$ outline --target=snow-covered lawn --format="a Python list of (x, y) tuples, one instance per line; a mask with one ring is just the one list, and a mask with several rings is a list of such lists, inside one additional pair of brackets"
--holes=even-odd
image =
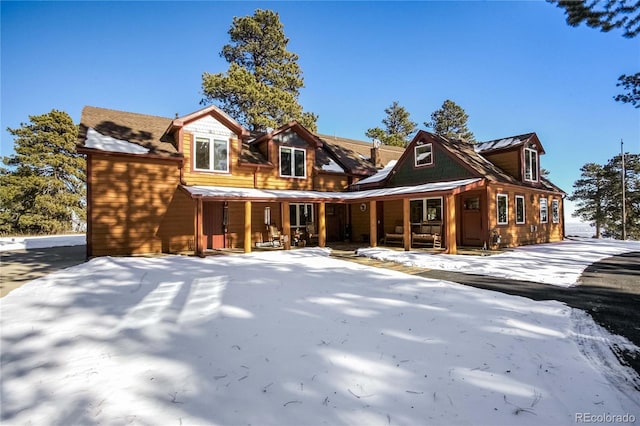
[(73, 246), (86, 244), (86, 238), (85, 234), (71, 234), (67, 235), (42, 236), (32, 237), (4, 237), (0, 238), (0, 252), (7, 251), (30, 249), (37, 249), (61, 246)]
[(581, 239), (577, 238), (560, 242), (518, 247), (502, 253), (488, 256), (478, 255), (457, 255), (437, 254), (421, 251), (399, 251), (381, 247), (358, 249), (358, 255), (376, 259), (396, 262), (406, 265), (433, 269), (446, 270), (543, 283), (566, 287), (576, 285), (580, 276), (588, 265), (607, 257), (633, 251), (640, 251), (640, 241), (619, 241), (608, 239)]
[(98, 258), (27, 284), (0, 299), (2, 330), (1, 393), (3, 425), (25, 424), (252, 425), (406, 425), (429, 424), (458, 425), (574, 425), (578, 415), (628, 415), (640, 420), (640, 396), (630, 383), (638, 377), (617, 362), (607, 347), (615, 343), (637, 350), (621, 338), (607, 334), (584, 313), (557, 302), (540, 302), (360, 265), (329, 258), (327, 249), (301, 250), (201, 258), (174, 256), (151, 258)]

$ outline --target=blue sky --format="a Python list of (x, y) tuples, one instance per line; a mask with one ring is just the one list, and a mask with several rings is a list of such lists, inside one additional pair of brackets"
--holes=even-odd
[(366, 129), (381, 125), (385, 109), (396, 99), (421, 127), (447, 98), (462, 106), (469, 116), (468, 126), (479, 141), (536, 131), (547, 153), (540, 160), (555, 183), (569, 193), (582, 165), (588, 162), (604, 163), (619, 152), (622, 138), (627, 152), (640, 153), (640, 110), (614, 101), (618, 76), (640, 71), (640, 39), (624, 39), (619, 31), (604, 33), (585, 27), (568, 27), (562, 10), (543, 2), (83, 2), (1, 2), (1, 155), (12, 154), (13, 139), (4, 129), (17, 127), (29, 117), (56, 109), (67, 111), (77, 123), (83, 106), (89, 105), (162, 116), (185, 115), (200, 108), (202, 72), (225, 72), (229, 66), (219, 55), (234, 16), (251, 15), (257, 8), (277, 10), (290, 41), (288, 49), (298, 54), (306, 83), (299, 99), (305, 110), (319, 114), (318, 132), (363, 140)]

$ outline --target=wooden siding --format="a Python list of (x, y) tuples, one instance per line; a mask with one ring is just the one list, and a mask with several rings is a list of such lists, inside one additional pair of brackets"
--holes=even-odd
[(473, 177), (475, 176), (450, 154), (446, 151), (437, 143), (433, 143), (432, 147), (433, 161), (432, 165), (415, 167), (415, 151), (412, 145), (409, 147), (410, 151), (401, 159), (402, 163), (398, 165), (397, 172), (390, 178), (388, 186), (394, 187), (399, 186), (407, 186), (442, 181), (462, 179)]
[(484, 157), (498, 167), (508, 174), (519, 180), (522, 180), (521, 165), (521, 150), (521, 149), (504, 152), (483, 154)]
[[(351, 219), (352, 233), (351, 240), (355, 242), (362, 242), (369, 243), (368, 236), (370, 233), (370, 225), (369, 216), (370, 210), (369, 201), (364, 203), (357, 203), (351, 204)], [(366, 211), (363, 212), (360, 207), (362, 204), (366, 205)]]
[[(282, 223), (280, 203), (276, 202), (266, 203), (253, 202), (251, 210), (251, 243), (254, 248), (256, 242), (266, 241), (268, 237), (267, 229), (264, 222), (264, 211), (265, 207), (271, 207), (271, 222), (276, 225), (282, 231)], [(230, 248), (244, 248), (244, 202), (229, 202), (229, 215), (228, 230), (226, 246)]]
[[(563, 232), (563, 199), (558, 195), (553, 195), (540, 191), (529, 190), (525, 188), (505, 187), (498, 185), (491, 185), (488, 191), (488, 210), (489, 230), (497, 230), (501, 238), (501, 247), (512, 247), (524, 245), (561, 241), (564, 237)], [(497, 194), (508, 194), (508, 225), (497, 225)], [(516, 195), (523, 196), (525, 204), (525, 224), (516, 224)], [(548, 198), (548, 223), (540, 223), (540, 197)], [(559, 223), (552, 223), (552, 199), (558, 200), (559, 208)]]
[(164, 247), (179, 250), (188, 249), (190, 227), (177, 224), (166, 227), (166, 232), (160, 233), (160, 227), (170, 207), (174, 206), (170, 214), (177, 217), (188, 218), (187, 224), (192, 223), (192, 215), (188, 213), (189, 204), (175, 200), (179, 182), (179, 169), (175, 162), (125, 157), (110, 157), (93, 155), (88, 158), (90, 174), (89, 181), (91, 186), (90, 213), (91, 228), (89, 245), (91, 249), (90, 256), (139, 254), (162, 252)]
[(345, 191), (348, 186), (348, 178), (346, 174), (328, 173), (316, 172), (313, 178), (313, 189), (318, 191), (322, 191), (341, 192)]
[[(403, 225), (403, 200), (384, 201), (383, 214), (383, 221), (384, 233), (392, 233), (395, 231), (395, 227)], [(378, 239), (384, 238), (384, 234), (378, 236)]]

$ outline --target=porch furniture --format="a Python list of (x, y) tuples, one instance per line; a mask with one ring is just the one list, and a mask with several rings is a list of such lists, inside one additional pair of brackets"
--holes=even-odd
[(441, 248), (441, 238), (442, 226), (439, 224), (421, 224), (416, 231), (411, 233), (412, 239), (412, 245), (430, 245), (436, 248)]
[(315, 223), (313, 222), (309, 222), (306, 226), (306, 239), (307, 245), (318, 245), (318, 234), (316, 234)]
[(268, 238), (274, 247), (281, 246), (283, 246), (285, 241), (285, 237), (279, 229), (274, 225), (269, 225), (268, 228)]
[(399, 225), (394, 227), (394, 232), (390, 233), (385, 233), (384, 244), (384, 245), (388, 245), (391, 242), (399, 243), (404, 246), (404, 227)]

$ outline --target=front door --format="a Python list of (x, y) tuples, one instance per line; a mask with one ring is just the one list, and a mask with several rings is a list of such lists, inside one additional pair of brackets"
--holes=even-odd
[(462, 245), (473, 246), (482, 246), (483, 242), (483, 227), (482, 212), (481, 208), (482, 204), (482, 198), (481, 193), (462, 194)]
[(224, 202), (203, 202), (203, 235), (205, 236), (206, 242), (205, 247), (208, 249), (225, 248), (224, 227)]
[(346, 211), (346, 205), (342, 204), (332, 204), (326, 203), (326, 235), (327, 241), (334, 242), (344, 241), (345, 237)]

